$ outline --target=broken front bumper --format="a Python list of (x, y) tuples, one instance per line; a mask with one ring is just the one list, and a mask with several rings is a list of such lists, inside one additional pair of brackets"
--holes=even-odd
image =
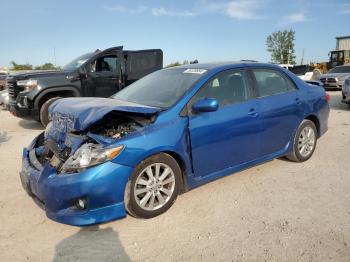
[[(24, 188), (46, 212), (46, 214), (49, 218), (61, 223), (78, 226), (90, 225), (108, 221), (126, 216), (124, 204), (124, 195), (125, 187), (129, 177), (133, 170), (131, 167), (116, 164), (109, 161), (97, 166), (89, 168), (79, 173), (69, 174), (58, 174), (48, 161), (43, 167), (39, 162), (35, 162), (35, 153), (34, 155), (31, 146), (23, 150), (22, 170), (20, 174), (21, 181)], [(76, 202), (80, 199), (86, 201), (86, 208), (80, 210), (76, 206)]]

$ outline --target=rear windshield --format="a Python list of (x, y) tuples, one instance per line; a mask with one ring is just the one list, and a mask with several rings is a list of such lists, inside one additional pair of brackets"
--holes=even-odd
[(130, 85), (113, 96), (112, 98), (118, 99), (140, 104), (162, 108), (169, 108), (190, 89), (199, 78), (206, 74), (206, 70), (197, 69), (175, 68), (167, 69), (160, 70), (146, 76)]
[(328, 71), (328, 73), (350, 73), (350, 66), (339, 66), (341, 67), (336, 67)]

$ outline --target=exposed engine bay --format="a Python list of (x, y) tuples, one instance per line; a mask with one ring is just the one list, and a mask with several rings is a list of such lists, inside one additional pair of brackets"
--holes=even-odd
[(141, 132), (146, 126), (155, 121), (156, 115), (151, 115), (137, 114), (133, 113), (129, 114), (123, 114), (116, 112), (111, 112), (82, 132), (73, 130), (69, 132), (63, 132), (56, 129), (55, 124), (50, 124), (45, 131), (38, 138), (34, 147), (29, 154), (29, 159), (33, 167), (39, 169), (49, 161), (51, 166), (56, 169), (58, 173), (62, 171), (68, 171), (65, 166), (68, 162), (72, 165), (81, 159), (82, 162), (86, 161), (90, 163), (96, 155), (103, 154), (104, 145), (113, 145), (115, 141), (122, 139), (136, 132)]
[(139, 131), (151, 122), (153, 120), (149, 118), (145, 118), (145, 116), (135, 115), (137, 114), (131, 115), (119, 115), (116, 113), (111, 113), (106, 116), (100, 121), (88, 129), (92, 133), (101, 135), (107, 137), (118, 139), (122, 138), (136, 131)]

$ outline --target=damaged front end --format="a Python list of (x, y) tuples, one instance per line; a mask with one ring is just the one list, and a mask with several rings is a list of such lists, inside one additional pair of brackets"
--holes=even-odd
[[(83, 129), (74, 129), (75, 118), (65, 114), (54, 112), (51, 123), (47, 126), (46, 130), (36, 137), (33, 141), (23, 152), (22, 170), (20, 175), (23, 186), (30, 196), (45, 209), (48, 217), (62, 223), (78, 226), (99, 223), (126, 216), (124, 204), (124, 195), (125, 187), (133, 169), (129, 166), (110, 161), (123, 151), (127, 139), (144, 133), (146, 128), (154, 122), (157, 114), (148, 114), (131, 112), (122, 112), (113, 110), (100, 117), (93, 123)], [(83, 123), (82, 117), (78, 120)]]
[(104, 117), (84, 130), (80, 131), (74, 130), (72, 123), (67, 116), (62, 116), (56, 113), (52, 121), (47, 127), (44, 133), (38, 137), (35, 147), (29, 152), (30, 160), (35, 167), (39, 168), (48, 163), (55, 169), (58, 174), (63, 173), (67, 173), (78, 172), (87, 168), (103, 163), (112, 159), (122, 152), (124, 146), (122, 142), (128, 137), (140, 133), (151, 123), (155, 121), (156, 116), (133, 113), (123, 113), (113, 111), (104, 116)]

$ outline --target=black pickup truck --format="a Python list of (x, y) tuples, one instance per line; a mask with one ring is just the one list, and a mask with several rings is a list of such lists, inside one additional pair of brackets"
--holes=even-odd
[(8, 76), (7, 80), (7, 84), (10, 100), (9, 104), (11, 113), (18, 117), (26, 119), (33, 119), (41, 122), (45, 126), (49, 123), (48, 108), (55, 100), (66, 97), (108, 97), (117, 92), (126, 86), (148, 74), (160, 69), (163, 67), (163, 55), (162, 50), (158, 49), (131, 51), (123, 50), (123, 46), (119, 46), (100, 51), (85, 54), (77, 58), (65, 66), (59, 71), (53, 71), (35, 72), (16, 74)]

